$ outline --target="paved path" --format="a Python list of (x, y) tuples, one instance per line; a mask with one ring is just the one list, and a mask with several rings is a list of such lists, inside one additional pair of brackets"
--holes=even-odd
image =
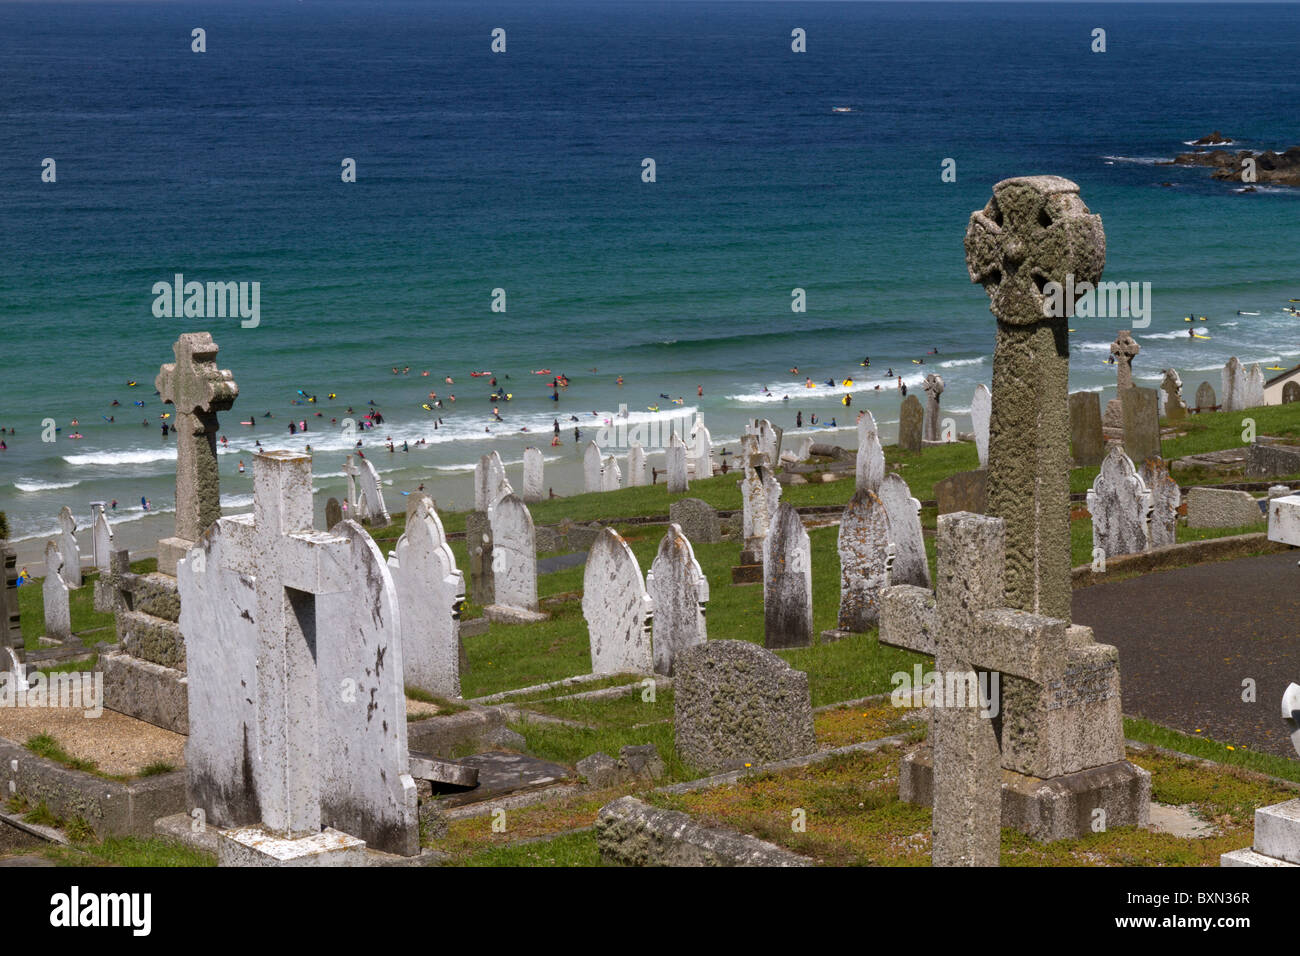
[[(1290, 681), (1300, 682), (1300, 571), (1295, 550), (1162, 572), (1076, 590), (1073, 594), (1073, 622), (1093, 627), (1097, 641), (1119, 647), (1124, 713), (1140, 716), (1190, 734), (1199, 729), (1204, 737), (1296, 759), (1280, 709), (1281, 695)], [(1256, 703), (1246, 703), (1241, 699), (1245, 677), (1256, 681)]]

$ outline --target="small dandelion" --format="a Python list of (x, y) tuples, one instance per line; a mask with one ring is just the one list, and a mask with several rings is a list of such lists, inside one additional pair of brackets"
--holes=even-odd
[(749, 763), (745, 763), (744, 766), (746, 768), (751, 768), (753, 764)]
[(1235, 751), (1235, 747), (1231, 745), (1227, 745), (1227, 750), (1231, 751)]

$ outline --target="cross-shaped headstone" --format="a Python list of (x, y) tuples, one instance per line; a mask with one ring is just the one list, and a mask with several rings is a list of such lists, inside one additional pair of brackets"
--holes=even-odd
[(1073, 182), (1053, 175), (1008, 179), (998, 183), (985, 210), (973, 212), (964, 242), (971, 281), (983, 284), (997, 320), (988, 477), (988, 511), (1007, 521), (1007, 603), (1014, 607), (1070, 620), (1068, 348), (1067, 320), (1076, 303), (1064, 301), (1063, 315), (1052, 315), (1043, 291), (1047, 283), (1096, 283), (1105, 263), (1105, 238), (1100, 217), (1089, 212)]
[(933, 655), (942, 698), (931, 710), (934, 772), (932, 858), (935, 865), (998, 865), (1001, 809), (1001, 753), (992, 713), (982, 712), (977, 672), (1001, 672), (1041, 684), (1060, 679), (1066, 664), (1066, 621), (1003, 607), (1006, 563), (1004, 520), (960, 511), (938, 517), (938, 594), (907, 584), (885, 589), (879, 642)]
[(217, 346), (208, 332), (183, 333), (174, 345), (175, 362), (163, 364), (155, 382), (162, 401), (175, 407), (174, 432), (177, 444), (175, 532), (173, 538), (159, 541), (158, 571), (174, 575), (176, 563), (192, 545), (220, 516), (219, 472), (216, 446), (219, 426), (217, 412), (230, 410), (238, 394), (238, 388), (229, 370), (219, 370), (216, 364)]
[(1140, 351), (1140, 345), (1132, 338), (1129, 330), (1122, 330), (1117, 333), (1116, 339), (1110, 346), (1110, 353), (1115, 361), (1117, 372), (1117, 392), (1122, 395), (1125, 389), (1132, 386), (1132, 377), (1131, 366), (1134, 359)]

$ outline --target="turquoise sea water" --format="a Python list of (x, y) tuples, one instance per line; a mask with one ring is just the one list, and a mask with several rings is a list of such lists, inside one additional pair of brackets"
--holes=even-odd
[[(1299, 143), (1300, 8), (1278, 5), (835, 3), (382, 3), (0, 4), (0, 426), (15, 428), (0, 456), (0, 503), (20, 536), (48, 533), (63, 503), (87, 519), (89, 500), (118, 498), (120, 519), (137, 518), (142, 494), (163, 514), (171, 506), (174, 446), (159, 435), (153, 380), (179, 331), (212, 330), (242, 395), (224, 419), (223, 490), (234, 511), (251, 500), (251, 446), (315, 447), (318, 489), (338, 495), (345, 437), (328, 422), (376, 401), (387, 421), (363, 440), (396, 492), (424, 482), (443, 506), (468, 505), (468, 467), (493, 446), (511, 463), (540, 439), (558, 492), (575, 472), (572, 414), (587, 434), (622, 402), (636, 415), (704, 415), (717, 443), (734, 442), (746, 419), (761, 414), (792, 431), (796, 410), (845, 423), (867, 406), (890, 434), (898, 416), (898, 392), (874, 389), (890, 366), (913, 387), (936, 365), (948, 384), (943, 404), (963, 428), (973, 386), (990, 381), (993, 323), (983, 291), (967, 279), (962, 242), (968, 218), (1005, 176), (1050, 172), (1074, 179), (1108, 231), (1107, 279), (1152, 283), (1154, 315), (1133, 370), (1148, 385), (1174, 365), (1189, 395), (1229, 357), (1289, 367), (1300, 360), (1300, 321), (1281, 310), (1300, 290), (1300, 192), (1274, 188), (1243, 195), (1200, 170), (1155, 166), (1214, 128), (1255, 149)], [(260, 282), (261, 325), (245, 330), (236, 319), (156, 319), (151, 288), (179, 272), (191, 280)], [(1114, 388), (1105, 350), (1124, 320), (1076, 320), (1071, 388)], [(512, 396), (497, 424), (479, 370), (492, 370)], [(854, 379), (852, 410), (839, 404), (845, 388), (804, 390), (803, 378)], [(436, 433), (422, 401), (455, 392)], [(557, 404), (537, 368), (570, 376)], [(1207, 340), (1189, 340), (1183, 315), (1205, 315)], [(389, 456), (381, 441), (388, 436), (430, 444)], [(47, 417), (63, 428), (54, 444), (38, 440)], [(192, 28), (207, 30), (207, 53), (190, 52)], [(1094, 27), (1107, 30), (1107, 53), (1089, 52)], [(339, 181), (344, 157), (357, 160), (358, 182)], [(57, 160), (57, 183), (40, 182), (43, 158)], [(494, 27), (508, 31), (504, 55), (489, 50)], [(808, 53), (792, 53), (790, 31), (805, 29)], [(551, 420), (559, 414), (565, 444), (549, 447)], [(807, 312), (790, 311), (793, 288), (806, 289)], [(957, 182), (941, 182), (942, 159), (956, 159)], [(305, 417), (312, 430), (290, 439), (286, 423)], [(291, 406), (299, 389), (321, 397), (316, 406)], [(640, 179), (645, 157), (656, 160), (657, 182)], [(490, 311), (495, 288), (505, 289), (507, 312)]]

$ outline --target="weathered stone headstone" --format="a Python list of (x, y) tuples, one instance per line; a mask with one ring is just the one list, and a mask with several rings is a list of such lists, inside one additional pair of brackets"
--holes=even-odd
[(92, 523), (92, 553), (95, 567), (101, 571), (106, 571), (109, 566), (110, 555), (113, 549), (113, 532), (107, 519), (103, 502), (93, 502), (92, 507), (93, 516)]
[(1117, 337), (1110, 347), (1110, 353), (1116, 366), (1117, 376), (1117, 392), (1122, 394), (1124, 390), (1133, 385), (1131, 367), (1134, 359), (1140, 351), (1140, 345), (1132, 338), (1130, 330), (1122, 330), (1117, 333)]
[(653, 606), (652, 639), (654, 670), (659, 674), (672, 675), (677, 657), (687, 648), (705, 642), (707, 638), (705, 609), (709, 599), (709, 584), (694, 555), (691, 543), (679, 525), (670, 522), (668, 531), (662, 540), (646, 581), (646, 588)]
[(624, 539), (611, 528), (601, 530), (589, 551), (584, 574), (582, 606), (589, 633), (593, 674), (652, 673), (654, 666), (651, 635), (653, 605), (636, 558)]
[(1120, 393), (1124, 432), (1124, 449), (1132, 461), (1142, 461), (1149, 457), (1161, 457), (1158, 394), (1156, 389), (1137, 387), (1129, 387)]
[(404, 676), (407, 685), (435, 695), (453, 698), (460, 697), (460, 616), (465, 597), (464, 574), (458, 569), (440, 519), (430, 499), (424, 497), (418, 503), (387, 562), (394, 583), (401, 617)]
[(692, 431), (691, 456), (693, 468), (693, 473), (696, 479), (708, 478), (712, 476), (713, 470), (712, 443), (710, 430), (705, 426), (702, 420), (697, 419)]
[(493, 535), (490, 517), (486, 512), (474, 511), (466, 516), (465, 540), (470, 563), (470, 593), (472, 603), (487, 607), (495, 602)]
[(1187, 406), (1181, 395), (1182, 380), (1174, 368), (1168, 368), (1163, 371), (1163, 378), (1161, 383), (1163, 412), (1166, 418), (1172, 422), (1183, 421), (1187, 416)]
[(986, 468), (988, 463), (989, 434), (992, 406), (992, 397), (987, 387), (981, 383), (977, 385), (972, 397), (971, 412), (972, 424), (979, 462), (981, 468)]
[(172, 537), (158, 542), (158, 571), (174, 576), (176, 563), (192, 545), (220, 516), (219, 472), (216, 447), (219, 429), (218, 412), (229, 410), (238, 396), (238, 388), (229, 370), (218, 369), (216, 363), (218, 349), (209, 332), (183, 333), (174, 345), (175, 362), (162, 365), (154, 383), (163, 403), (173, 405), (175, 410), (173, 429), (177, 448), (175, 529)]
[(708, 503), (696, 498), (683, 498), (670, 503), (669, 520), (680, 527), (683, 533), (692, 543), (715, 543), (721, 540), (721, 530), (718, 512)]
[(924, 410), (915, 394), (909, 394), (903, 399), (900, 409), (900, 419), (898, 444), (901, 449), (911, 452), (920, 452), (923, 446), (922, 438), (923, 434)]
[(1187, 497), (1187, 527), (1192, 528), (1243, 527), (1263, 521), (1263, 516), (1255, 499), (1248, 492), (1235, 490), (1194, 487), (1189, 490)]
[(1151, 495), (1151, 515), (1149, 523), (1149, 539), (1151, 548), (1167, 546), (1176, 543), (1176, 533), (1178, 510), (1181, 500), (1181, 491), (1177, 482), (1171, 477), (1164, 459), (1150, 458), (1145, 460), (1138, 474)]
[(1148, 517), (1152, 507), (1151, 494), (1129, 458), (1119, 447), (1112, 447), (1102, 464), (1099, 473), (1087, 495), (1087, 506), (1091, 515), (1093, 549), (1101, 549), (1106, 558), (1143, 552), (1149, 548)]
[(638, 442), (633, 442), (630, 447), (628, 457), (628, 464), (627, 487), (638, 487), (648, 485), (647, 477), (646, 456), (643, 446)]
[(926, 375), (922, 385), (927, 397), (924, 426), (924, 440), (930, 442), (938, 442), (942, 440), (942, 431), (940, 421), (940, 397), (944, 389), (944, 383), (942, 377), (936, 373), (931, 373)]
[(374, 465), (369, 459), (360, 458), (356, 468), (359, 485), (355, 510), (350, 516), (372, 527), (387, 527), (391, 522), (391, 518), (385, 502), (382, 490), (382, 482)]
[[(63, 576), (66, 560), (59, 546), (53, 541), (48, 541), (45, 550), (45, 574), (42, 588), (45, 624), (44, 631), (47, 638), (63, 641), (68, 640), (71, 636), (69, 586)], [(8, 669), (9, 661), (3, 661), (4, 669)]]
[(1198, 388), (1196, 394), (1196, 412), (1211, 411), (1215, 410), (1217, 406), (1216, 395), (1211, 385), (1207, 382), (1202, 382)]
[(524, 448), (523, 457), (523, 474), (522, 497), (523, 501), (529, 503), (541, 501), (546, 497), (544, 481), (544, 458), (541, 450), (532, 446)]
[(863, 409), (857, 422), (858, 445), (856, 460), (856, 490), (877, 491), (885, 474), (885, 457), (879, 438), (876, 423), (870, 411)]
[(615, 456), (611, 455), (604, 458), (602, 470), (602, 491), (617, 491), (621, 486), (622, 475)]
[(416, 513), (422, 505), (430, 509), (436, 509), (436, 503), (432, 497), (426, 493), (417, 491), (405, 495), (405, 520), (408, 522), (412, 520)]
[(766, 459), (769, 467), (774, 466), (779, 458), (779, 448), (781, 439), (780, 430), (776, 429), (768, 419), (758, 419), (753, 423), (752, 432), (758, 439), (758, 450)]
[(1056, 176), (1034, 176), (999, 181), (986, 208), (971, 215), (965, 242), (970, 278), (984, 286), (997, 321), (988, 479), (988, 512), (1006, 520), (1007, 604), (1016, 608), (1070, 620), (1069, 448), (1068, 391), (1069, 358), (1067, 321), (1076, 306), (1072, 300), (1053, 310), (1038, 283), (1044, 279), (1064, 290), (1068, 276), (1075, 286), (1100, 280), (1105, 260), (1105, 238), (1100, 217), (1090, 213), (1073, 182)]
[(593, 441), (589, 441), (584, 451), (583, 461), (584, 493), (592, 493), (601, 491), (603, 487), (602, 477), (603, 461), (599, 446)]
[(481, 456), (475, 468), (475, 510), (490, 513), (499, 500), (513, 491), (506, 475), (504, 464), (498, 451), (494, 451)]
[(674, 725), (677, 754), (685, 764), (704, 772), (714, 772), (761, 764), (810, 753), (817, 749), (807, 674), (794, 670), (776, 654), (748, 641), (712, 640), (684, 650), (677, 658), (674, 675)]
[(256, 848), (268, 833), (314, 853), (321, 843), (322, 826), (365, 842), (373, 848), (409, 856), (419, 852), (415, 785), (408, 771), (403, 665), (396, 589), (372, 537), (354, 521), (340, 523), (338, 534), (312, 531), (311, 457), (288, 452), (269, 452), (254, 457), (254, 514), (221, 519), (178, 566), (182, 628), (189, 646), (190, 728), (185, 757), (191, 799), (209, 824), (237, 828), (220, 834), (222, 858), (258, 859), (272, 865)]
[(765, 647), (780, 648), (811, 646), (813, 639), (813, 621), (810, 541), (797, 510), (787, 502), (782, 502), (774, 513), (763, 550)]
[(533, 520), (526, 506), (516, 495), (508, 494), (497, 502), (490, 515), (493, 553), (494, 605), (511, 609), (534, 612), (538, 610), (535, 537)]
[(1243, 403), (1245, 408), (1262, 407), (1265, 403), (1265, 377), (1259, 363), (1253, 363), (1246, 374), (1243, 392)]
[(77, 524), (69, 507), (63, 506), (60, 511), (58, 518), (60, 533), (58, 544), (63, 560), (61, 575), (70, 589), (80, 588), (83, 584), (80, 550), (76, 537)]
[(1245, 404), (1247, 383), (1245, 370), (1237, 357), (1233, 356), (1228, 360), (1221, 374), (1222, 382), (1222, 410), (1226, 412), (1242, 411), (1246, 406)]
[(683, 493), (687, 491), (689, 485), (687, 477), (687, 448), (684, 442), (674, 432), (666, 449), (667, 461), (667, 489), (670, 494)]
[(16, 554), (8, 545), (8, 541), (0, 540), (0, 647), (7, 647), (21, 653), (24, 645), (17, 591), (18, 570), (16, 563)]
[(882, 482), (878, 495), (888, 519), (889, 541), (895, 546), (889, 578), (890, 584), (907, 584), (930, 587), (930, 574), (919, 513), (921, 505), (918, 499), (912, 497), (906, 481), (898, 474), (890, 474)]
[(988, 472), (985, 468), (971, 471), (959, 472), (934, 483), (934, 493), (936, 497), (938, 515), (963, 511), (983, 515), (988, 509)]
[(1281, 404), (1288, 404), (1300, 401), (1300, 382), (1292, 380), (1285, 383), (1282, 390), (1281, 399)]
[(325, 508), (325, 525), (327, 530), (331, 530), (343, 520), (343, 513), (341, 504), (337, 498), (332, 497), (327, 500)]
[(841, 588), (838, 621), (839, 630), (862, 633), (878, 625), (883, 590), (890, 585), (890, 525), (885, 507), (874, 491), (859, 489), (844, 510), (838, 534), (838, 548), (841, 572)]
[(1103, 436), (1099, 393), (1082, 391), (1069, 394), (1070, 435), (1073, 462), (1077, 466), (1100, 465), (1105, 453), (1105, 442)]

